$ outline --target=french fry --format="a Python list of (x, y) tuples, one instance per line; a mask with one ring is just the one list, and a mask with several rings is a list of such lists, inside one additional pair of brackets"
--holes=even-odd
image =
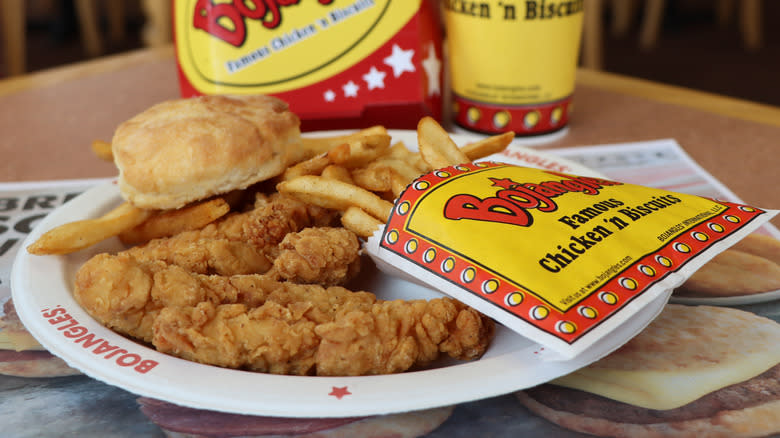
[(352, 175), (357, 185), (366, 189), (376, 192), (391, 192), (394, 198), (398, 196), (406, 187), (411, 182), (422, 173), (410, 164), (399, 159), (387, 158), (383, 158), (372, 163), (367, 167), (354, 170)]
[(393, 173), (391, 180), (391, 191), (393, 194), (393, 198), (396, 199), (401, 195), (411, 181), (403, 177), (396, 173)]
[(104, 160), (109, 161), (113, 161), (113, 156), (111, 143), (101, 140), (93, 140), (91, 147), (95, 155)]
[(387, 135), (387, 129), (383, 126), (373, 126), (347, 135), (327, 137), (302, 137), (302, 144), (304, 148), (311, 156), (327, 152), (340, 144), (347, 143), (354, 140), (359, 139), (365, 136), (376, 134), (380, 134)]
[(128, 245), (132, 245), (147, 242), (155, 238), (168, 237), (182, 232), (201, 228), (230, 212), (230, 206), (224, 198), (216, 198), (175, 210), (169, 210), (152, 216), (142, 223), (119, 234), (120, 241)]
[(425, 173), (433, 169), (424, 161), (419, 153), (416, 153), (409, 150), (403, 142), (398, 142), (391, 146), (383, 157), (384, 158), (398, 159), (408, 164), (420, 172), (420, 174)]
[(384, 154), (389, 147), (391, 138), (388, 134), (372, 134), (345, 143), (329, 151), (327, 155), (331, 163), (340, 165), (347, 168), (354, 168), (364, 166)]
[(515, 136), (514, 132), (507, 132), (502, 134), (491, 136), (467, 145), (462, 146), (460, 149), (468, 158), (470, 162), (499, 152), (503, 150), (511, 143)]
[(352, 177), (356, 185), (370, 191), (377, 192), (382, 192), (391, 190), (392, 185), (392, 173), (391, 169), (384, 167), (370, 166), (365, 168), (355, 169), (352, 173)]
[(424, 117), (418, 124), (417, 130), (420, 153), (423, 159), (434, 169), (462, 163), (470, 162), (469, 158), (461, 151), (443, 128), (432, 117)]
[(360, 187), (340, 181), (316, 176), (303, 176), (292, 180), (280, 182), (276, 187), (279, 192), (291, 195), (305, 202), (327, 208), (343, 211), (352, 206), (359, 207), (381, 221), (386, 221), (393, 207), (392, 203), (382, 199), (375, 194)]
[(367, 213), (360, 208), (356, 207), (348, 207), (343, 213), (341, 217), (342, 225), (359, 236), (364, 238), (368, 238), (376, 232), (383, 224), (382, 222)]
[(283, 182), (304, 175), (320, 175), (327, 165), (335, 164), (348, 168), (352, 168), (364, 166), (384, 153), (390, 143), (390, 136), (385, 134), (366, 134), (343, 143), (339, 143), (329, 150), (287, 168), (280, 178)]
[(404, 158), (413, 156), (415, 154), (411, 151), (410, 151), (403, 141), (398, 141), (393, 144), (388, 148), (386, 156), (405, 159)]
[(28, 252), (37, 255), (57, 255), (75, 252), (93, 245), (108, 238), (116, 236), (122, 232), (141, 223), (152, 215), (152, 211), (140, 209), (128, 203), (124, 203), (100, 218), (84, 220), (67, 223), (46, 232), (35, 242), (27, 248)]
[(323, 178), (332, 179), (344, 182), (350, 184), (355, 184), (349, 170), (341, 166), (332, 164), (322, 170), (321, 175)]
[(327, 155), (328, 154), (319, 154), (319, 155), (300, 162), (286, 169), (279, 178), (284, 181), (293, 179), (300, 176), (307, 175), (318, 175), (331, 163)]
[(408, 184), (425, 172), (420, 172), (416, 167), (409, 163), (402, 160), (388, 158), (379, 160), (376, 162), (375, 166), (380, 167), (385, 167), (390, 169)]

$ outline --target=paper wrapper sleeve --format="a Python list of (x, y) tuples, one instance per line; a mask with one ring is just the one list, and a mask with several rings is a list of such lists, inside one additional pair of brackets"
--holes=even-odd
[(496, 163), (472, 163), (437, 170), (416, 179), (396, 201), (388, 223), (369, 238), (364, 248), (382, 271), (434, 289), (462, 301), (523, 336), (557, 353), (549, 358), (569, 360), (606, 338), (618, 336), (627, 340), (637, 334), (618, 329), (624, 321), (647, 310), (647, 305), (661, 296), (668, 296), (702, 265), (770, 219), (778, 212), (631, 184)]

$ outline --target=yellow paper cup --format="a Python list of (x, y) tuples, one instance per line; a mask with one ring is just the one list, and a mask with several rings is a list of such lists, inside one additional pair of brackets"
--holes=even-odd
[(559, 131), (566, 127), (570, 116), (583, 19), (583, 0), (553, 1), (548, 0), (524, 1), (486, 0), (476, 3), (451, 0), (444, 0), (442, 4), (447, 32), (453, 106), (452, 114), (456, 125), (467, 130), (490, 134), (514, 130), (517, 136), (538, 136)]

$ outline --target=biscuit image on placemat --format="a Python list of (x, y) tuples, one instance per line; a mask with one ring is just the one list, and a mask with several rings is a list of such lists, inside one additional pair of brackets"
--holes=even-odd
[(704, 306), (693, 307), (670, 304), (646, 329), (618, 350), (589, 366), (547, 384), (517, 394), (521, 402), (533, 412), (563, 427), (600, 436), (639, 437), (758, 437), (780, 432), (780, 351), (776, 347), (780, 341), (780, 323), (738, 309)]

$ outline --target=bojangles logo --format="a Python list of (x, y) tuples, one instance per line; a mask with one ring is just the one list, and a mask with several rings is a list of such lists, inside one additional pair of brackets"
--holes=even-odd
[[(214, 0), (197, 0), (193, 18), (193, 24), (195, 28), (200, 29), (236, 47), (240, 47), (244, 44), (247, 35), (246, 26), (246, 19), (259, 20), (266, 29), (275, 29), (282, 23), (282, 7), (297, 5), (301, 0), (234, 0), (230, 3), (214, 3)], [(330, 5), (334, 0), (317, 0), (320, 5)]]
[(448, 199), (444, 208), (444, 217), (451, 220), (460, 220), (465, 219), (508, 224), (527, 227), (533, 223), (532, 209), (547, 213), (556, 211), (559, 207), (553, 199), (567, 193), (575, 192), (590, 195), (597, 195), (602, 187), (623, 184), (618, 182), (598, 178), (575, 176), (549, 171), (547, 173), (565, 178), (560, 180), (554, 180), (537, 183), (518, 183), (509, 178), (488, 178), (492, 186), (500, 188), (494, 196), (482, 198), (469, 194), (457, 194)]

